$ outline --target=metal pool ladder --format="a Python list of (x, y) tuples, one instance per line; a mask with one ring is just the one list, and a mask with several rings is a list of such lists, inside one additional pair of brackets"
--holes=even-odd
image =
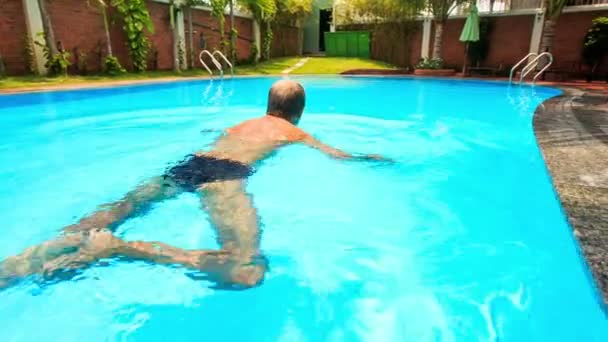
[(217, 54), (230, 68), (232, 77), (234, 74), (233, 67), (232, 63), (228, 60), (224, 54), (218, 50), (216, 50), (212, 53), (207, 50), (202, 50), (199, 55), (199, 60), (203, 67), (208, 71), (211, 76), (213, 76), (213, 71), (209, 67), (203, 60), (203, 56), (208, 56), (213, 64), (219, 71), (222, 78), (224, 74), (222, 65), (215, 57)]
[(539, 62), (542, 57), (548, 57), (548, 63), (539, 71), (533, 76), (532, 84), (535, 84), (536, 80), (551, 66), (553, 62), (553, 58), (552, 54), (548, 52), (544, 52), (540, 54), (534, 53), (532, 52), (527, 55), (518, 62), (515, 66), (511, 68), (509, 79), (509, 83), (512, 84), (513, 75), (516, 70), (524, 61), (529, 60), (529, 58), (534, 58), (526, 64), (522, 69), (520, 73), (520, 77), (519, 84), (522, 84), (526, 76), (531, 72), (538, 66)]

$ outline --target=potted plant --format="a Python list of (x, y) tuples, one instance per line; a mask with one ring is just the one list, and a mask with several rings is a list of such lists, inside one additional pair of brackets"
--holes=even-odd
[(414, 75), (423, 76), (452, 76), (456, 73), (454, 69), (448, 69), (443, 67), (443, 61), (440, 59), (424, 58), (415, 66)]
[[(582, 53), (584, 62), (589, 66), (590, 70), (586, 78), (588, 82), (591, 82), (603, 61), (608, 54), (608, 17), (597, 17), (592, 22), (592, 26), (586, 34)], [(606, 80), (608, 82), (608, 74)]]

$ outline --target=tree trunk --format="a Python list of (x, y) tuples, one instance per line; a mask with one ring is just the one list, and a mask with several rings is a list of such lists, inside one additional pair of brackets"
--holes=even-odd
[(189, 7), (188, 12), (188, 28), (189, 36), (188, 34), (189, 40), (188, 42), (189, 46), (190, 57), (189, 62), (189, 68), (192, 69), (194, 68), (194, 60), (195, 56), (194, 45), (193, 41), (195, 36), (194, 37), (192, 18), (192, 9), (193, 8)]
[(173, 45), (173, 72), (180, 72), (179, 44), (180, 44), (179, 40), (180, 40), (178, 29), (175, 18), (175, 8), (172, 6), (169, 7), (170, 15), (170, 22), (172, 31)]
[(174, 60), (173, 67), (173, 71), (178, 72), (180, 71), (180, 67), (179, 46), (179, 33), (176, 26), (172, 28), (173, 44), (173, 56)]
[(271, 23), (270, 21), (266, 21), (266, 32), (264, 36), (263, 43), (263, 49), (264, 51), (263, 55), (265, 60), (269, 60), (271, 59), (272, 51), (272, 40), (273, 42), (272, 29)]
[(229, 0), (230, 10), (230, 59), (232, 64), (234, 65), (236, 61), (236, 39), (234, 21), (234, 0)]
[(104, 23), (104, 27), (106, 38), (107, 56), (113, 56), (112, 46), (111, 42), (111, 38), (109, 28), (109, 24), (108, 22), (106, 8), (102, 6), (100, 9), (101, 10)]
[(432, 54), (432, 58), (435, 59), (441, 59), (442, 57), (442, 44), (443, 34), (444, 22), (435, 20), (435, 34)]
[(552, 49), (553, 42), (555, 34), (555, 20), (548, 18), (546, 18), (543, 25), (543, 35), (541, 41), (540, 52), (550, 52)]
[(303, 48), (304, 34), (304, 30), (303, 28), (299, 26), (298, 29), (298, 42), (297, 55), (299, 56), (303, 56)]
[[(555, 35), (555, 24), (556, 24), (555, 20), (547, 16), (546, 15), (543, 27), (543, 33), (541, 41), (540, 49), (540, 53), (547, 52), (551, 52), (553, 49), (553, 43)], [(548, 58), (543, 58), (539, 61), (538, 68), (541, 69), (548, 64)]]
[(52, 58), (59, 53), (58, 51), (54, 33), (52, 26), (51, 19), (46, 7), (46, 0), (38, 0), (38, 3), (42, 20), (43, 28), (45, 32), (45, 36), (44, 36), (46, 44), (49, 50), (50, 57)]

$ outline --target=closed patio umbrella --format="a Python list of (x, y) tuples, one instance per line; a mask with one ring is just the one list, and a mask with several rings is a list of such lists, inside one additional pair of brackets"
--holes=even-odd
[(468, 51), (470, 42), (475, 42), (479, 41), (479, 19), (477, 7), (473, 4), (471, 4), (467, 18), (459, 39), (460, 41), (465, 43), (465, 52), (463, 70), (463, 75), (466, 75), (466, 71)]

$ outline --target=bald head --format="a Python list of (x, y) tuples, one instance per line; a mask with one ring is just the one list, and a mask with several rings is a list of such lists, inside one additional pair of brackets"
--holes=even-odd
[(274, 83), (270, 90), (269, 94), (267, 111), (267, 115), (269, 115), (282, 118), (294, 124), (297, 124), (303, 112), (305, 104), (305, 91), (301, 84), (297, 82), (289, 80), (282, 80)]

